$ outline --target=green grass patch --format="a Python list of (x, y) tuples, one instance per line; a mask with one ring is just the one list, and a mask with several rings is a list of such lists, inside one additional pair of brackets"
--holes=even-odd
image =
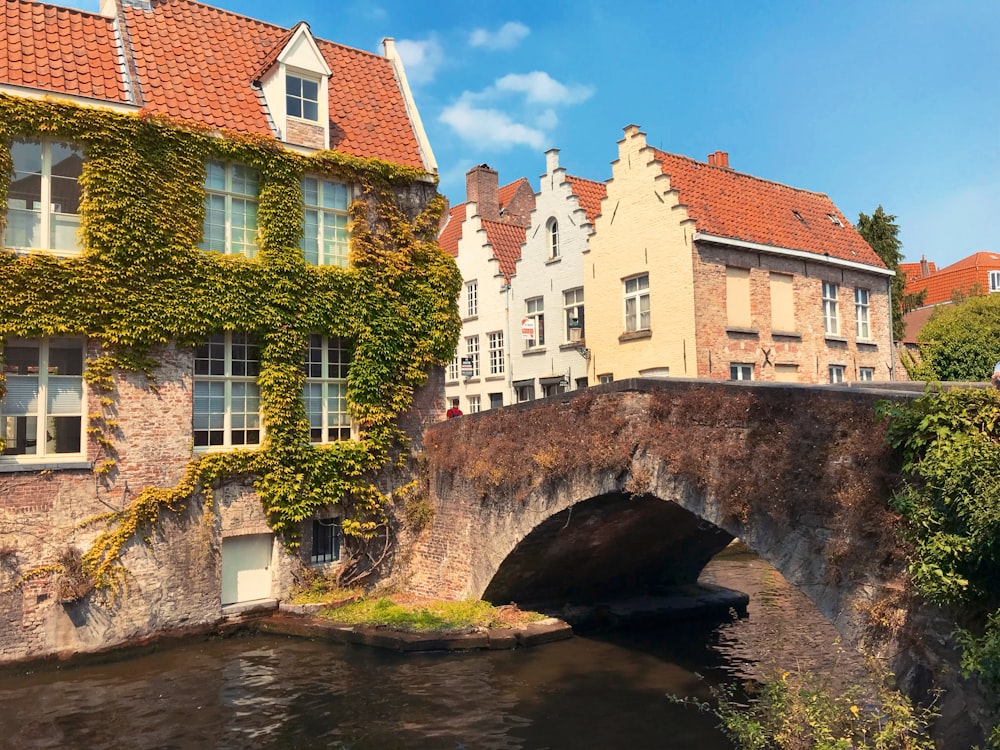
[(495, 607), (487, 602), (479, 600), (456, 602), (444, 601), (416, 604), (395, 603), (392, 599), (384, 597), (376, 599), (366, 599), (332, 609), (322, 611), (319, 616), (341, 623), (374, 625), (407, 631), (459, 631), (477, 628), (496, 627), (511, 627), (545, 619), (541, 613), (521, 611), (510, 607)]

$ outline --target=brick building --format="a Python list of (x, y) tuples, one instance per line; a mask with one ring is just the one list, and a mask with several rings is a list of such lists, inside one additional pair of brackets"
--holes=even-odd
[(587, 326), (590, 382), (654, 375), (819, 383), (893, 379), (893, 357), (889, 311), (890, 272), (827, 196), (768, 181), (733, 170), (724, 151), (710, 155), (707, 163), (653, 149), (636, 126), (627, 127), (585, 261), (584, 290), (588, 301)]
[(938, 305), (952, 304), (956, 300), (968, 297), (1000, 292), (1000, 253), (981, 251), (941, 268), (922, 258), (920, 263), (902, 264), (900, 269), (907, 274), (906, 295), (923, 293), (923, 300), (920, 307), (909, 312), (904, 316), (905, 328), (904, 342), (915, 345), (919, 340), (920, 330)]
[[(351, 461), (373, 473), (384, 460), (384, 425), (396, 417), (412, 435), (442, 412), (433, 389), (419, 390), (427, 371), (446, 359), (453, 343), (453, 300), (439, 288), (457, 280), (452, 262), (418, 237), (405, 247), (379, 229), (393, 221), (433, 224), (436, 165), (391, 39), (380, 56), (316, 38), (304, 21), (289, 30), (189, 0), (102, 0), (95, 14), (27, 0), (7, 0), (0, 16), (0, 159), (13, 175), (0, 178), (0, 362), (0, 662), (98, 649), (168, 630), (212, 625), (233, 605), (283, 597), (301, 566), (339, 564), (347, 495), (378, 496), (371, 481), (336, 468)], [(131, 518), (140, 528), (109, 554), (124, 565), (127, 587), (111, 604), (73, 577), (73, 567)], [(378, 307), (388, 290), (413, 297), (423, 316), (386, 324), (402, 311)], [(385, 256), (406, 257), (407, 279), (386, 278)], [(407, 283), (430, 272), (439, 290), (421, 293)], [(302, 535), (301, 551), (289, 551), (282, 541)]]

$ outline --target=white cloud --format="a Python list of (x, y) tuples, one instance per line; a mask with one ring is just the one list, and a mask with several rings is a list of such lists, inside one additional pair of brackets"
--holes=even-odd
[(542, 103), (550, 105), (561, 104), (575, 104), (586, 100), (592, 95), (593, 90), (587, 86), (579, 85), (568, 86), (557, 81), (541, 70), (523, 74), (509, 74), (497, 80), (494, 86), (499, 91), (523, 93), (529, 102)]
[(520, 145), (536, 149), (545, 147), (559, 121), (558, 108), (582, 102), (594, 93), (589, 87), (563, 84), (540, 70), (529, 73), (504, 75), (482, 91), (465, 91), (440, 114), (439, 120), (447, 125), (463, 140), (486, 150), (506, 150)]
[(466, 97), (462, 97), (455, 103), (445, 108), (440, 116), (440, 120), (451, 127), (456, 134), (463, 139), (483, 147), (503, 150), (522, 145), (537, 149), (542, 148), (546, 135), (542, 130), (515, 121), (507, 114), (497, 109), (477, 107)]
[(516, 22), (508, 22), (495, 31), (479, 28), (473, 30), (469, 37), (469, 46), (480, 47), (491, 50), (506, 50), (514, 48), (530, 33), (530, 29), (522, 23)]
[(395, 46), (403, 62), (407, 78), (411, 83), (418, 84), (428, 83), (433, 80), (438, 69), (444, 61), (444, 55), (442, 47), (435, 37), (431, 37), (424, 40), (412, 40), (404, 39), (396, 41)]

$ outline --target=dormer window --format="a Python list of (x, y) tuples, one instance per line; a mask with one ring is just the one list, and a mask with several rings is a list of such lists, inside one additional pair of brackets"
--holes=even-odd
[(315, 122), (319, 122), (319, 81), (301, 77), (297, 75), (286, 74), (286, 101), (287, 113), (289, 117), (295, 117)]

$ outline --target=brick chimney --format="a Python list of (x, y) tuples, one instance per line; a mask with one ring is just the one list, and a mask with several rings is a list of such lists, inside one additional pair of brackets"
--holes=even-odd
[(466, 177), (466, 200), (476, 203), (478, 213), (482, 219), (490, 221), (499, 221), (498, 173), (486, 164), (481, 164), (468, 171)]
[(728, 152), (716, 150), (713, 154), (708, 154), (708, 165), (717, 166), (729, 169)]
[(924, 255), (922, 253), (920, 263), (921, 277), (925, 277), (929, 275), (929, 266), (927, 261)]

